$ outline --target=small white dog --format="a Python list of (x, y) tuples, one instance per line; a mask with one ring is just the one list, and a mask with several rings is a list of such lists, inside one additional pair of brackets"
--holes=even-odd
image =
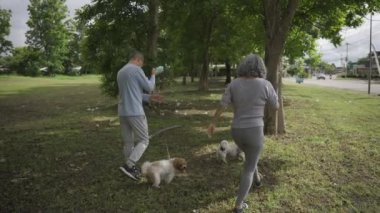
[(142, 174), (142, 175), (148, 179), (148, 181), (152, 182), (154, 187), (159, 188), (160, 188), (161, 179), (162, 180), (169, 184), (177, 174), (186, 172), (187, 164), (186, 160), (182, 158), (172, 158), (168, 160), (162, 160), (151, 162), (144, 162), (141, 168)]
[(225, 163), (227, 163), (227, 156), (234, 157), (232, 158), (237, 158), (242, 161), (245, 161), (245, 155), (243, 151), (239, 149), (239, 147), (234, 143), (230, 143), (226, 140), (223, 140), (221, 141), (216, 153), (217, 153), (217, 157), (218, 159), (221, 158), (221, 160)]

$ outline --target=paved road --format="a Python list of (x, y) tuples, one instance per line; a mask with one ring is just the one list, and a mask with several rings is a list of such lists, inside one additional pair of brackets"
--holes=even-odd
[[(326, 87), (331, 87), (335, 88), (352, 90), (364, 92), (368, 93), (368, 80), (341, 80), (343, 79), (338, 80), (334, 79), (318, 80), (314, 77), (311, 79), (306, 79), (304, 80), (304, 84), (309, 85), (316, 85)], [(372, 81), (371, 86), (371, 94), (378, 95), (380, 95), (380, 81), (376, 80), (378, 81)], [(294, 82), (295, 84), (295, 78), (284, 78), (284, 82)]]

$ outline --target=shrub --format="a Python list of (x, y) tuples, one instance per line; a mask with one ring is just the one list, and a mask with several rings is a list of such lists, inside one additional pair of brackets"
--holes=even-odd
[(40, 70), (39, 70), (42, 65), (40, 61), (40, 55), (41, 55), (40, 51), (35, 50), (25, 47), (21, 47), (23, 48), (17, 48), (13, 50), (11, 59), (10, 60), (9, 65), (11, 70), (16, 72), (21, 75), (30, 76), (37, 76), (41, 74)]

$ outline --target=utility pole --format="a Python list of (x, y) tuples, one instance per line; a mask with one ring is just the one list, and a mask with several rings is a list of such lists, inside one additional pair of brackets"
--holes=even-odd
[(371, 82), (372, 66), (372, 50), (371, 52), (372, 48), (372, 12), (370, 15), (370, 42), (369, 47), (370, 45), (369, 52), (369, 64), (368, 81), (368, 94), (370, 94), (371, 90)]
[(348, 71), (348, 47), (349, 43), (346, 43), (346, 60), (345, 58), (346, 64), (346, 77), (347, 79)]

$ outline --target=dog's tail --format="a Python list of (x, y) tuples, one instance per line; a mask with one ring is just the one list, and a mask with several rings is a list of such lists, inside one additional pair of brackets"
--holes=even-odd
[(141, 171), (142, 175), (146, 175), (149, 167), (150, 167), (151, 163), (148, 161), (146, 161), (146, 163), (145, 161), (141, 167)]

